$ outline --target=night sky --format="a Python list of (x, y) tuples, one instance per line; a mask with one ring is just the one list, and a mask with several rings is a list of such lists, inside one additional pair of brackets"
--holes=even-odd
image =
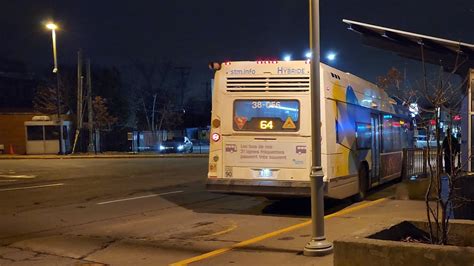
[[(59, 24), (61, 29), (58, 33), (59, 64), (74, 64), (76, 50), (81, 47), (88, 53), (94, 63), (106, 66), (123, 66), (135, 59), (168, 59), (179, 65), (193, 67), (189, 88), (198, 88), (211, 74), (207, 68), (208, 61), (239, 60), (254, 60), (258, 58), (281, 58), (286, 53), (292, 54), (293, 59), (302, 59), (308, 48), (308, 0), (242, 0), (236, 1), (214, 0), (185, 1), (181, 0), (133, 1), (127, 0), (73, 1), (3, 0), (0, 11), (1, 56), (22, 60), (34, 70), (51, 66), (51, 35), (41, 24), (52, 18)], [(347, 30), (343, 18), (470, 43), (474, 43), (474, 0), (415, 0), (409, 1), (383, 0), (339, 1), (320, 0), (322, 52), (323, 56), (329, 51), (334, 51), (339, 55), (333, 66), (373, 81), (377, 75), (383, 74), (392, 66), (414, 68), (413, 61), (401, 58), (387, 52), (363, 46), (358, 35)]]

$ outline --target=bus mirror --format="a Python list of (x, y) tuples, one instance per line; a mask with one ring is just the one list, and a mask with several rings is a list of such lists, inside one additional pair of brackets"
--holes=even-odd
[(209, 68), (210, 69), (216, 71), (220, 70), (221, 68), (221, 64), (217, 62), (211, 62), (208, 64)]

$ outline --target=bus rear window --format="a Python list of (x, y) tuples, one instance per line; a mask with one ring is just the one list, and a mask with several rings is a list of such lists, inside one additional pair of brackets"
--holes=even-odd
[(295, 100), (234, 100), (233, 125), (233, 129), (237, 131), (260, 131), (283, 132), (294, 132), (299, 130), (299, 116), (300, 106), (299, 101)]

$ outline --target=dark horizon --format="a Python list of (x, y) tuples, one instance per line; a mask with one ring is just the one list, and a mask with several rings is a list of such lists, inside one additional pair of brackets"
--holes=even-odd
[[(94, 2), (89, 0), (78, 2), (47, 1), (42, 3), (31, 0), (22, 0), (3, 4), (0, 28), (4, 42), (0, 56), (23, 61), (31, 70), (48, 69), (52, 64), (50, 33), (44, 27), (45, 22), (53, 19), (60, 27), (58, 34), (59, 64), (75, 65), (76, 51), (81, 48), (90, 56), (94, 65), (122, 67), (137, 59), (144, 60), (158, 59), (173, 61), (176, 65), (191, 66), (192, 70), (189, 88), (196, 89), (213, 74), (207, 70), (207, 61), (254, 60), (258, 58), (282, 58), (284, 54), (292, 54), (293, 59), (303, 59), (308, 47), (308, 1), (291, 2), (282, 0), (240, 1), (237, 6), (213, 0), (198, 1), (184, 4), (180, 1), (145, 1), (140, 4), (123, 0)], [(364, 46), (358, 35), (347, 30), (343, 18), (474, 44), (474, 36), (471, 23), (474, 18), (474, 3), (464, 0), (456, 0), (447, 5), (442, 0), (404, 3), (395, 0), (383, 1), (368, 0), (358, 4), (321, 1), (321, 51), (323, 63), (327, 52), (334, 51), (339, 55), (331, 65), (374, 82), (376, 77), (383, 74), (391, 67), (406, 68), (411, 71), (418, 69), (415, 61), (399, 57), (388, 52)]]

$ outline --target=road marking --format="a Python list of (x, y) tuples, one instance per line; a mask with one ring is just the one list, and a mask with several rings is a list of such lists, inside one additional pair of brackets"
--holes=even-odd
[(238, 227), (235, 223), (236, 222), (231, 221), (231, 225), (227, 228), (223, 230), (209, 234), (198, 236), (201, 238), (212, 237), (224, 234), (230, 232), (234, 230)]
[(232, 224), (229, 228), (228, 228), (224, 230), (217, 232), (214, 233), (209, 235), (210, 236), (216, 236), (224, 234), (230, 232), (234, 230), (238, 227), (233, 221)]
[[(250, 245), (272, 237), (298, 229), (311, 224), (311, 220), (309, 220), (304, 222), (281, 229), (240, 242), (231, 246), (219, 249), (197, 256), (174, 263), (169, 266), (182, 266), (199, 261), (223, 254), (224, 253), (232, 250), (238, 248)], [(339, 216), (361, 209), (372, 206), (387, 200), (387, 198), (382, 198), (380, 199), (342, 210), (338, 212), (326, 216), (323, 218), (328, 219), (334, 217)]]
[(0, 175), (0, 177), (5, 178), (23, 178), (25, 179), (34, 178), (37, 176), (33, 175)]
[(184, 191), (171, 191), (173, 192), (168, 192), (157, 194), (152, 194), (143, 196), (128, 198), (121, 199), (108, 201), (102, 202), (97, 203), (97, 205), (101, 205), (113, 203), (119, 202), (128, 201), (139, 199), (154, 197), (159, 196), (172, 194), (181, 193)]
[(63, 183), (56, 183), (52, 184), (36, 186), (20, 187), (14, 188), (0, 189), (0, 192), (7, 191), (22, 190), (31, 189), (40, 188), (53, 187), (58, 186), (62, 186), (65, 184)]

